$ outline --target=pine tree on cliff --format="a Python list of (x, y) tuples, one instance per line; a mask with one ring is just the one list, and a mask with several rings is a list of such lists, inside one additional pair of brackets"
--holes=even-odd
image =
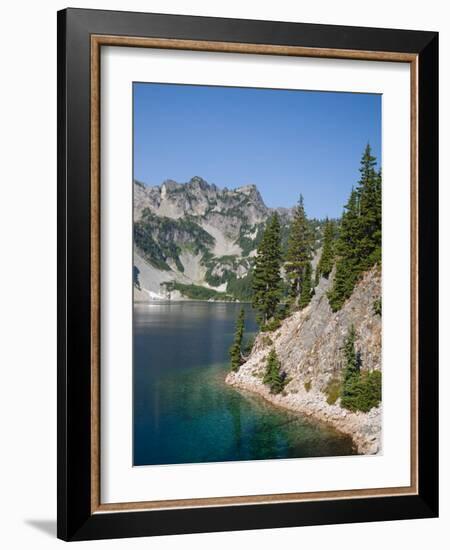
[(342, 407), (352, 409), (355, 398), (355, 392), (358, 388), (359, 377), (360, 373), (360, 363), (358, 355), (355, 348), (355, 344), (356, 334), (354, 326), (352, 324), (344, 343), (344, 351), (345, 365), (343, 375), (343, 380), (341, 394), (341, 403)]
[(276, 394), (280, 393), (283, 389), (285, 384), (284, 381), (284, 377), (280, 370), (280, 363), (274, 348), (273, 347), (269, 353), (267, 361), (265, 374), (263, 380), (263, 384), (269, 385), (271, 393)]
[(331, 290), (328, 293), (329, 302), (333, 311), (339, 310), (345, 301), (352, 293), (358, 273), (359, 267), (358, 247), (359, 231), (359, 197), (357, 191), (353, 189), (348, 202), (345, 207), (346, 210), (343, 215), (340, 227), (340, 235), (336, 246), (339, 257), (336, 266), (336, 272)]
[(237, 318), (235, 332), (234, 341), (229, 351), (230, 355), (231, 363), (231, 370), (235, 372), (238, 371), (242, 363), (242, 359), (241, 350), (243, 337), (244, 333), (245, 313), (243, 308), (241, 308)]
[(363, 371), (359, 354), (356, 350), (355, 346), (356, 332), (352, 324), (344, 344), (344, 352), (345, 364), (343, 372), (343, 378), (341, 390), (341, 406), (349, 410), (367, 412), (372, 408), (378, 406), (382, 397), (382, 376), (380, 370), (367, 371)]
[(304, 207), (303, 197), (301, 194), (299, 200), (294, 212), (294, 217), (292, 223), (288, 240), (285, 269), (290, 283), (290, 292), (291, 298), (295, 301), (301, 294), (307, 268), (312, 256), (312, 237)]
[(356, 333), (354, 325), (351, 325), (344, 343), (344, 348), (343, 346), (345, 360), (344, 381), (350, 378), (359, 373), (359, 368), (358, 359), (355, 347)]
[(381, 171), (377, 173), (375, 169), (376, 159), (372, 156), (370, 145), (367, 145), (361, 160), (360, 170), (361, 174), (357, 189), (352, 191), (344, 213), (342, 219), (339, 238), (336, 247), (336, 252), (339, 257), (336, 267), (336, 276), (332, 287), (328, 294), (330, 305), (333, 311), (339, 310), (345, 301), (351, 294), (356, 283), (362, 273), (374, 265), (381, 262), (381, 185)]
[(360, 224), (359, 231), (359, 248), (358, 252), (360, 263), (359, 267), (361, 272), (366, 270), (376, 263), (381, 261), (381, 172), (375, 172), (376, 159), (371, 153), (370, 145), (368, 144), (362, 157), (360, 170), (361, 174), (358, 190), (360, 196), (359, 203), (359, 220)]
[(311, 262), (308, 262), (305, 268), (303, 281), (301, 293), (299, 301), (299, 305), (300, 309), (304, 308), (310, 303), (312, 296), (312, 292), (313, 292), (311, 276), (312, 276), (312, 271)]
[(269, 220), (258, 248), (253, 273), (252, 287), (253, 291), (253, 306), (258, 313), (258, 319), (261, 325), (263, 325), (276, 314), (277, 309), (281, 296), (281, 277), (280, 273), (281, 263), (281, 233), (279, 217), (277, 213), (274, 213)]
[(328, 279), (334, 264), (334, 247), (335, 229), (334, 222), (326, 217), (325, 224), (322, 251), (320, 259), (316, 268), (316, 285), (319, 283), (320, 277), (324, 277)]

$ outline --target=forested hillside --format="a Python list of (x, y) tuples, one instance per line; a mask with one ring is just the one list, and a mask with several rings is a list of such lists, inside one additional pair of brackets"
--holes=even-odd
[(326, 420), (353, 437), (360, 453), (377, 453), (380, 448), (381, 418), (381, 216), (381, 171), (376, 169), (376, 161), (368, 144), (361, 159), (360, 178), (351, 192), (340, 220), (325, 220), (321, 227), (320, 250), (316, 251), (316, 235), (312, 232), (302, 196), (293, 211), (286, 247), (282, 245), (280, 218), (276, 211), (271, 214), (257, 249), (253, 273), (252, 290), (253, 307), (257, 310), (260, 331), (253, 343), (245, 349), (245, 319), (238, 318), (235, 342), (231, 350), (231, 371), (227, 378), (229, 384), (259, 393), (274, 403)]

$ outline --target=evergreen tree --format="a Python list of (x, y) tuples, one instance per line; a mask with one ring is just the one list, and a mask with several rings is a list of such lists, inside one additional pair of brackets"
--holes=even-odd
[(382, 387), (381, 372), (377, 370), (371, 371), (363, 371), (359, 354), (355, 348), (355, 343), (356, 335), (354, 327), (351, 326), (344, 344), (344, 350), (345, 364), (341, 389), (341, 406), (349, 410), (367, 412), (372, 408), (378, 406), (382, 397)]
[(356, 332), (354, 326), (355, 325), (351, 325), (344, 343), (343, 351), (344, 351), (345, 364), (344, 377), (344, 381), (358, 374), (360, 367), (357, 353), (355, 348)]
[(242, 363), (242, 359), (241, 350), (243, 337), (244, 333), (245, 313), (243, 308), (241, 308), (237, 318), (236, 325), (234, 341), (229, 351), (231, 360), (231, 370), (237, 372)]
[(353, 324), (349, 331), (346, 339), (344, 343), (344, 351), (345, 365), (343, 375), (343, 380), (341, 394), (341, 405), (346, 408), (351, 408), (353, 399), (354, 400), (359, 378), (360, 368), (359, 358), (356, 352), (355, 345), (356, 334)]
[(285, 383), (284, 377), (280, 371), (280, 363), (274, 348), (272, 348), (268, 356), (265, 374), (263, 380), (263, 384), (269, 385), (271, 393), (278, 394), (283, 390)]
[(313, 289), (312, 286), (312, 281), (311, 277), (312, 275), (312, 271), (311, 262), (308, 262), (305, 267), (304, 278), (300, 297), (299, 301), (299, 305), (300, 309), (305, 308), (309, 303), (311, 301)]
[(340, 227), (339, 237), (336, 244), (336, 254), (338, 258), (336, 265), (336, 273), (332, 287), (328, 293), (329, 302), (333, 311), (339, 310), (352, 293), (355, 285), (362, 273), (377, 263), (381, 263), (381, 172), (375, 172), (375, 158), (371, 154), (370, 145), (367, 145), (362, 158), (360, 170), (361, 174), (357, 189), (353, 189), (343, 215)]
[(261, 325), (263, 325), (276, 314), (277, 309), (281, 296), (281, 277), (280, 273), (281, 263), (280, 224), (278, 213), (274, 213), (269, 220), (258, 248), (253, 273), (252, 285), (253, 293), (253, 306), (258, 313), (258, 319)]
[(373, 237), (374, 249), (371, 256), (371, 259), (373, 263), (381, 264), (382, 258), (382, 187), (382, 173), (380, 168), (375, 177), (375, 191), (374, 214), (374, 224)]
[(375, 171), (376, 158), (371, 155), (371, 149), (368, 143), (362, 158), (360, 170), (361, 176), (358, 189), (359, 195), (359, 217), (358, 254), (360, 261), (360, 270), (363, 271), (367, 269), (377, 262), (381, 260), (381, 173)]
[(333, 311), (339, 310), (345, 301), (352, 293), (358, 274), (358, 259), (359, 207), (359, 201), (357, 191), (353, 189), (348, 202), (345, 207), (346, 209), (342, 217), (339, 240), (336, 245), (337, 251), (339, 258), (336, 265), (336, 271), (332, 287), (328, 294), (329, 302)]
[(325, 224), (322, 251), (320, 259), (316, 268), (316, 285), (318, 284), (321, 276), (328, 278), (334, 264), (334, 245), (335, 231), (334, 222), (326, 217)]
[(299, 201), (295, 209), (290, 231), (287, 248), (285, 270), (290, 283), (290, 292), (291, 298), (294, 302), (301, 293), (306, 274), (307, 267), (311, 260), (312, 254), (312, 235), (308, 221), (305, 212), (302, 194), (300, 196)]

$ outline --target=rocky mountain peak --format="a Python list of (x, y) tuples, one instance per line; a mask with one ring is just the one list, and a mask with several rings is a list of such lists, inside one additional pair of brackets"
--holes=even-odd
[(235, 192), (246, 195), (248, 197), (254, 202), (260, 205), (265, 208), (266, 208), (262, 197), (256, 185), (254, 184), (247, 184), (249, 185), (242, 186), (235, 189)]
[(269, 212), (256, 185), (250, 184), (231, 190), (226, 187), (220, 188), (213, 183), (209, 183), (200, 176), (195, 176), (185, 183), (180, 183), (170, 179), (165, 180), (160, 186), (147, 186), (135, 180), (135, 219), (139, 219), (144, 208), (148, 208), (157, 214), (173, 218), (178, 218), (185, 215), (194, 215), (204, 216), (209, 211), (220, 212), (224, 213), (231, 208), (242, 208), (242, 216), (252, 223), (258, 223), (264, 220)]
[(200, 176), (193, 176), (186, 185), (191, 188), (199, 189), (203, 191), (209, 190), (213, 190), (216, 191), (217, 189), (215, 185), (214, 184), (210, 184)]
[[(180, 184), (174, 181), (174, 180), (169, 179), (164, 181), (159, 189), (161, 196), (161, 197), (165, 198), (168, 194), (178, 190), (182, 188), (182, 184)], [(149, 188), (151, 190), (155, 188)]]

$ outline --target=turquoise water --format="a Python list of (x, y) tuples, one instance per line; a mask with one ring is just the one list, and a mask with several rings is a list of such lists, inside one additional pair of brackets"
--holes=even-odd
[[(134, 430), (134, 465), (166, 464), (345, 455), (354, 453), (351, 440), (325, 425), (275, 407), (258, 396), (229, 387), (223, 382), (229, 368), (228, 353), (233, 337), (235, 320), (241, 304), (197, 302), (174, 302), (136, 305), (134, 311)], [(250, 305), (244, 305), (246, 312), (246, 330), (249, 334), (257, 329)]]

